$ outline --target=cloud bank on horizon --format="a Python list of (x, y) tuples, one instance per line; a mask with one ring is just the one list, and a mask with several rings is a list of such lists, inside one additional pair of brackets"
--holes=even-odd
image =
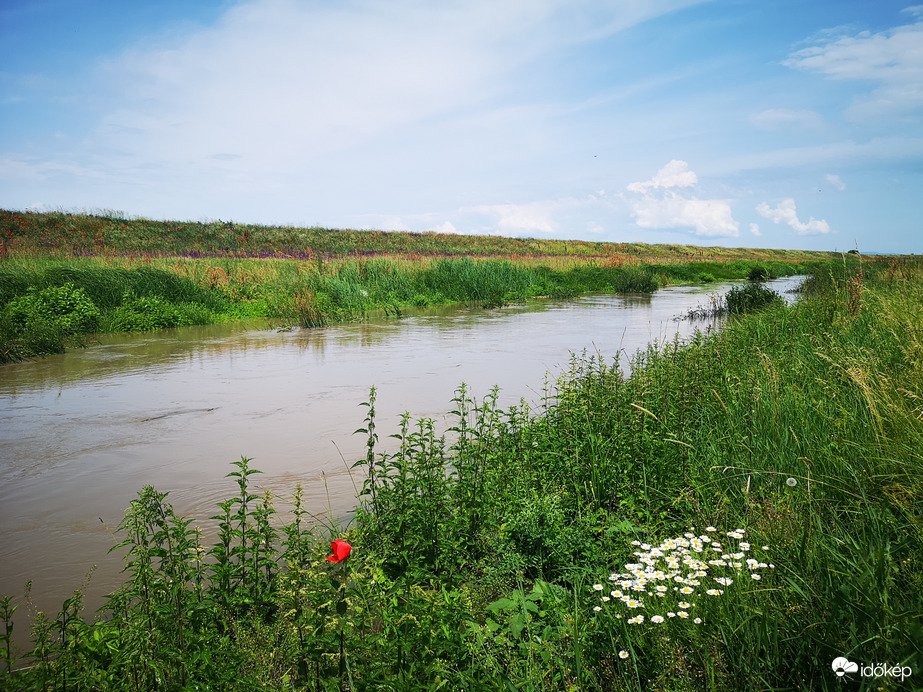
[(118, 209), (129, 215), (176, 219), (222, 218), (245, 222), (630, 241), (915, 252), (923, 250), (919, 222), (923, 208), (923, 7), (888, 0), (757, 3), (691, 0), (609, 3), (598, 0), (457, 0), (431, 5), (402, 0), (385, 3), (357, 0), (331, 5), (285, 0), (170, 0), (149, 4), (8, 1), (0, 9), (0, 208)]

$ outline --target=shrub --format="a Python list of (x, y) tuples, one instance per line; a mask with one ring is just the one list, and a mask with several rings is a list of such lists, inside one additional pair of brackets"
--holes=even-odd
[(755, 282), (750, 282), (741, 286), (733, 286), (725, 298), (728, 313), (739, 314), (756, 311), (779, 304), (784, 304), (784, 300), (778, 293)]
[(748, 281), (753, 282), (760, 282), (768, 280), (771, 276), (769, 269), (760, 265), (755, 265), (749, 272), (747, 276)]
[(130, 293), (126, 293), (120, 306), (107, 316), (106, 325), (108, 331), (148, 331), (174, 327), (208, 323), (212, 320), (210, 311), (202, 305), (190, 303), (173, 304), (160, 298), (151, 296), (137, 297)]
[(70, 282), (60, 286), (54, 286), (38, 291), (32, 288), (24, 295), (10, 301), (4, 309), (4, 316), (14, 333), (22, 333), (28, 329), (30, 324), (41, 323), (53, 324), (63, 335), (74, 335), (94, 331), (98, 325), (100, 314), (99, 310), (82, 289), (76, 288)]
[(651, 293), (659, 288), (658, 280), (649, 272), (632, 268), (620, 270), (614, 278), (612, 284), (613, 290), (618, 293)]

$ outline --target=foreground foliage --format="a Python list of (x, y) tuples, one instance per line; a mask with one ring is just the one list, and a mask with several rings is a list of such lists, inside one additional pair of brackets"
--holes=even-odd
[[(830, 663), (841, 656), (861, 664), (884, 662), (912, 671), (911, 686), (923, 676), (923, 458), (923, 265), (897, 261), (873, 269), (851, 261), (818, 273), (797, 306), (776, 305), (731, 321), (721, 333), (638, 354), (629, 377), (595, 356), (577, 356), (537, 411), (524, 404), (500, 411), (494, 391), (477, 402), (463, 386), (457, 392), (449, 431), (407, 415), (386, 452), (375, 428), (375, 391), (364, 407), (368, 456), (356, 464), (366, 476), (355, 525), (335, 535), (353, 547), (327, 558), (332, 528), (313, 525), (296, 489), (290, 515), (277, 512), (274, 497), (253, 494), (250, 459), (232, 465), (238, 494), (219, 504), (208, 540), (189, 518), (175, 516), (164, 493), (145, 487), (120, 526), (127, 579), (98, 618), (82, 613), (79, 591), (55, 614), (37, 614), (32, 629), (33, 650), (20, 655), (9, 646), (14, 598), (0, 601), (6, 636), (0, 641), (5, 689), (182, 690), (228, 689), (393, 690), (638, 690), (841, 689)], [(901, 686), (896, 678), (853, 678), (866, 687)]]

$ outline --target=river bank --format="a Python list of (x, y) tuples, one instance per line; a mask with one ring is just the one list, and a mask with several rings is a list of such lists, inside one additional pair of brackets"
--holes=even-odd
[(150, 330), (263, 317), (280, 326), (314, 327), (384, 315), (398, 317), (417, 307), (463, 303), (492, 308), (542, 298), (569, 298), (590, 292), (649, 293), (662, 286), (811, 273), (830, 253), (581, 242), (317, 229), (286, 229), (211, 223), (185, 224), (79, 215), (0, 212), (0, 363), (62, 351), (68, 346), (81, 346), (98, 333)]

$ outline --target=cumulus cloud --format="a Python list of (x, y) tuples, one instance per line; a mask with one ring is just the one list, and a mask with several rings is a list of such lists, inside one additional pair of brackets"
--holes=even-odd
[(842, 191), (846, 190), (846, 185), (842, 180), (839, 175), (833, 174), (827, 174), (825, 179), (829, 183), (833, 185), (837, 190)]
[(862, 119), (891, 115), (903, 115), (923, 107), (923, 41), (923, 22), (918, 6), (905, 10), (917, 20), (913, 23), (876, 33), (864, 31), (853, 36), (823, 39), (819, 44), (794, 52), (783, 64), (792, 68), (821, 74), (835, 80), (866, 81), (880, 84), (877, 88), (855, 101), (848, 112), (853, 118)]
[(630, 183), (626, 188), (638, 196), (632, 201), (632, 213), (638, 227), (653, 229), (690, 228), (699, 236), (716, 236), (735, 237), (739, 235), (739, 224), (733, 217), (730, 205), (726, 200), (703, 200), (687, 193), (680, 193), (675, 190), (696, 187), (698, 178), (685, 161), (672, 160), (647, 181)]
[(798, 217), (795, 203), (792, 198), (782, 200), (775, 208), (771, 207), (765, 202), (758, 205), (756, 209), (761, 216), (778, 224), (783, 223), (789, 226), (799, 235), (809, 235), (828, 234), (831, 230), (829, 224), (824, 220), (817, 220), (812, 217), (806, 223), (801, 221)]
[(696, 174), (688, 168), (688, 163), (680, 160), (671, 160), (666, 166), (658, 171), (649, 181), (631, 183), (626, 187), (630, 191), (644, 193), (652, 189), (679, 187), (683, 188), (696, 186), (697, 180)]
[(760, 229), (758, 224), (754, 223), (750, 223), (749, 226), (750, 231), (753, 235), (759, 237), (763, 235)]

